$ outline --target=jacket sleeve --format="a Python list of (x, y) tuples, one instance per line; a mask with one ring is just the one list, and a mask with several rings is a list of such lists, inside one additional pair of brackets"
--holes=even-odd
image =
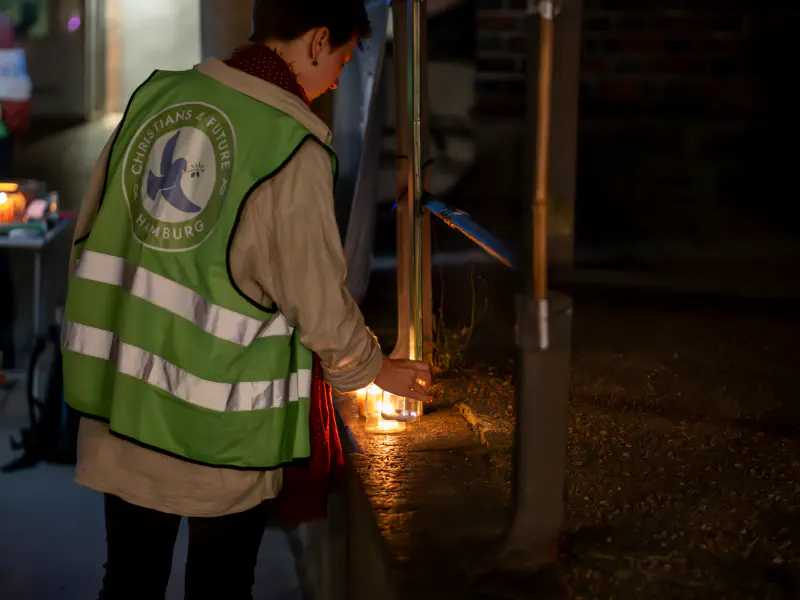
[(73, 272), (81, 252), (83, 243), (91, 231), (95, 219), (98, 213), (104, 191), (106, 175), (108, 167), (111, 151), (119, 129), (117, 128), (108, 141), (95, 165), (90, 179), (89, 188), (79, 211), (75, 228), (72, 252), (70, 262), (70, 277)]
[(252, 234), (248, 254), (252, 259), (253, 276), (268, 298), (273, 299), (289, 322), (299, 330), (301, 341), (321, 358), (327, 381), (342, 392), (354, 391), (372, 383), (377, 376), (384, 357), (376, 338), (366, 326), (362, 313), (346, 288), (346, 261), (333, 208), (333, 178), (330, 154), (317, 143), (308, 140), (280, 172), (259, 187), (248, 201), (242, 216), (242, 226), (249, 228), (256, 226), (261, 233)]

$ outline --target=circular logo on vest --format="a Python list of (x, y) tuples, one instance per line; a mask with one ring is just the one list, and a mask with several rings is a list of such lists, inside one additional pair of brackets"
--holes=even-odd
[(211, 235), (222, 210), (223, 202), (229, 186), (235, 155), (235, 133), (227, 116), (215, 107), (202, 103), (186, 103), (167, 108), (146, 122), (137, 132), (127, 148), (123, 163), (123, 190), (130, 209), (134, 236), (146, 246), (157, 250), (179, 252), (197, 247)]

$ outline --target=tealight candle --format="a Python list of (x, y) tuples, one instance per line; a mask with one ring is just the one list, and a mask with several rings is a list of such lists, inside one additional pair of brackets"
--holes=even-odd
[(422, 414), (422, 409), (421, 402), (415, 399), (405, 397), (392, 394), (384, 391), (381, 409), (381, 415), (384, 419), (402, 422), (407, 422), (414, 421), (420, 418)]

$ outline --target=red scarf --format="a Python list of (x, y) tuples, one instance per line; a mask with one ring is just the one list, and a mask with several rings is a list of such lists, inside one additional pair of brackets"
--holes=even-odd
[[(309, 423), (311, 453), (308, 462), (287, 466), (283, 471), (283, 488), (274, 505), (274, 517), (285, 524), (297, 524), (327, 517), (327, 494), (342, 485), (344, 470), (344, 458), (338, 431), (331, 387), (325, 381), (319, 358), (314, 355)], [(278, 53), (262, 45), (251, 45), (235, 51), (226, 64), (234, 68), (273, 84), (299, 97), (307, 105), (311, 104), (290, 65), (280, 57)]]
[(224, 62), (230, 67), (240, 70), (254, 77), (264, 80), (298, 96), (309, 108), (311, 104), (292, 67), (275, 51), (261, 44), (253, 44), (238, 49), (233, 53), (232, 57)]

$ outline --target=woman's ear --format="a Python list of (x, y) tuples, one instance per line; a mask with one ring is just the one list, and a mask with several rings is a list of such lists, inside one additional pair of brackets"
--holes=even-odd
[(311, 42), (311, 54), (310, 58), (313, 60), (317, 60), (323, 52), (326, 46), (330, 41), (330, 33), (328, 27), (322, 27), (314, 30)]

